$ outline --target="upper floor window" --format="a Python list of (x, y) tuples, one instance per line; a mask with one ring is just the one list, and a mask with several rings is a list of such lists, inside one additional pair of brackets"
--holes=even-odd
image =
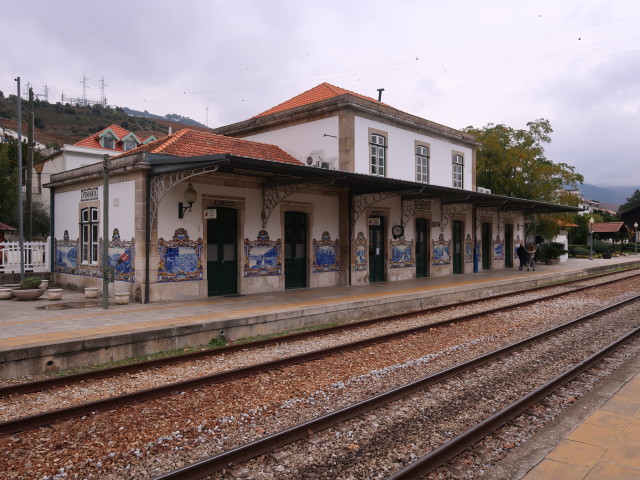
[(103, 137), (102, 138), (102, 144), (103, 148), (112, 149), (114, 149), (114, 143), (115, 145), (114, 139), (113, 137), (105, 136)]
[(463, 188), (463, 177), (464, 157), (458, 154), (454, 154), (452, 159), (453, 171), (453, 188)]
[(81, 254), (81, 262), (96, 264), (98, 261), (98, 233), (99, 229), (98, 214), (98, 208), (94, 207), (89, 207), (81, 210), (80, 222)]
[(370, 136), (370, 174), (378, 176), (386, 176), (386, 139), (384, 136), (373, 133)]
[(123, 145), (124, 151), (128, 151), (133, 149), (137, 147), (137, 143), (133, 139), (129, 139), (124, 141), (124, 147)]
[(416, 145), (416, 182), (425, 183), (429, 183), (429, 150), (427, 146), (421, 145)]

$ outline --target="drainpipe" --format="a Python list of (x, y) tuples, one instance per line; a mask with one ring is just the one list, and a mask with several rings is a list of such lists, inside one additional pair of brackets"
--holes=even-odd
[(54, 217), (55, 213), (55, 200), (54, 189), (52, 186), (50, 189), (50, 235), (51, 241), (49, 254), (50, 264), (50, 273), (55, 273), (55, 242), (54, 229), (55, 221)]
[(472, 207), (472, 214), (473, 236), (473, 257), (474, 273), (478, 273), (479, 269), (478, 248), (477, 236), (476, 213), (476, 207), (474, 204)]
[(349, 192), (349, 200), (348, 213), (349, 217), (348, 221), (349, 225), (348, 256), (348, 286), (352, 286), (352, 249), (353, 235), (355, 226), (352, 223), (352, 214), (353, 196), (351, 192)]

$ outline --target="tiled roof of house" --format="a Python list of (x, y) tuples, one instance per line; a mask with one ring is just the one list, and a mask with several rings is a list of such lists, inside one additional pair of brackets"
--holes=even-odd
[(16, 229), (10, 226), (0, 222), (0, 230), (11, 231), (15, 231)]
[(596, 233), (617, 233), (624, 232), (628, 230), (624, 222), (607, 222), (605, 223), (596, 223), (590, 224), (591, 232)]
[(153, 141), (125, 153), (127, 155), (145, 152), (149, 153), (170, 155), (184, 157), (219, 154), (229, 154), (249, 158), (260, 159), (292, 164), (303, 165), (302, 163), (275, 145), (268, 144), (189, 129), (182, 129), (177, 132), (158, 140)]
[(254, 118), (260, 117), (279, 112), (306, 105), (347, 94), (349, 94), (372, 102), (381, 103), (374, 99), (324, 82), (321, 84), (294, 97), (282, 103), (255, 116)]
[[(103, 148), (100, 142), (100, 135), (108, 130), (112, 130), (115, 135), (121, 140), (132, 132), (116, 124), (113, 124), (108, 127), (77, 142), (73, 145), (79, 146), (114, 151), (124, 152), (124, 144), (120, 141), (114, 142), (114, 149)], [(135, 135), (143, 144), (145, 142), (145, 138)]]

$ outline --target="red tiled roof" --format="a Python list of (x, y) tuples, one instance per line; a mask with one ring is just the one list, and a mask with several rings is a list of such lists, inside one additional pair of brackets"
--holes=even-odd
[(15, 231), (16, 229), (10, 226), (0, 222), (0, 230)]
[[(127, 136), (128, 134), (133, 133), (116, 124), (113, 124), (98, 132), (75, 143), (74, 145), (79, 146), (114, 151), (124, 152), (123, 144), (119, 141), (114, 142), (114, 149), (103, 148), (100, 143), (100, 134), (110, 129), (121, 139)], [(141, 142), (145, 142), (143, 138), (136, 135)]]
[(184, 157), (204, 155), (223, 154), (228, 154), (250, 158), (302, 165), (302, 163), (275, 145), (268, 144), (189, 129), (182, 129), (173, 134), (126, 152), (123, 156), (145, 152), (147, 153), (162, 154)]
[(381, 103), (374, 99), (324, 82), (321, 84), (294, 97), (280, 104), (257, 115), (253, 118), (264, 116), (302, 106), (343, 95), (348, 94), (370, 101), (377, 103)]
[(617, 233), (624, 232), (628, 230), (624, 222), (607, 222), (605, 223), (596, 223), (590, 224), (590, 231), (594, 233)]

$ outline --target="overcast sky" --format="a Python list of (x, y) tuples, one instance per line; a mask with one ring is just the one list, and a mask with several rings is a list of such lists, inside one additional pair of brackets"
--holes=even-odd
[(640, 2), (635, 0), (451, 1), (326, 0), (317, 2), (272, 0), (89, 1), (61, 0), (0, 1), (0, 38), (2, 46), (0, 88), (6, 95), (16, 92), (15, 76), (41, 94), (47, 84), (50, 102), (59, 101), (61, 96), (82, 97), (82, 76), (88, 77), (87, 98), (100, 99), (100, 78), (105, 78), (107, 103), (162, 115), (176, 113), (215, 127), (246, 119), (325, 81), (377, 99), (377, 88), (385, 88), (382, 101), (401, 110), (455, 128), (503, 123), (514, 128), (526, 128), (526, 123), (539, 118), (549, 119), (555, 132), (546, 150), (547, 158), (574, 166), (593, 185), (640, 186)]

